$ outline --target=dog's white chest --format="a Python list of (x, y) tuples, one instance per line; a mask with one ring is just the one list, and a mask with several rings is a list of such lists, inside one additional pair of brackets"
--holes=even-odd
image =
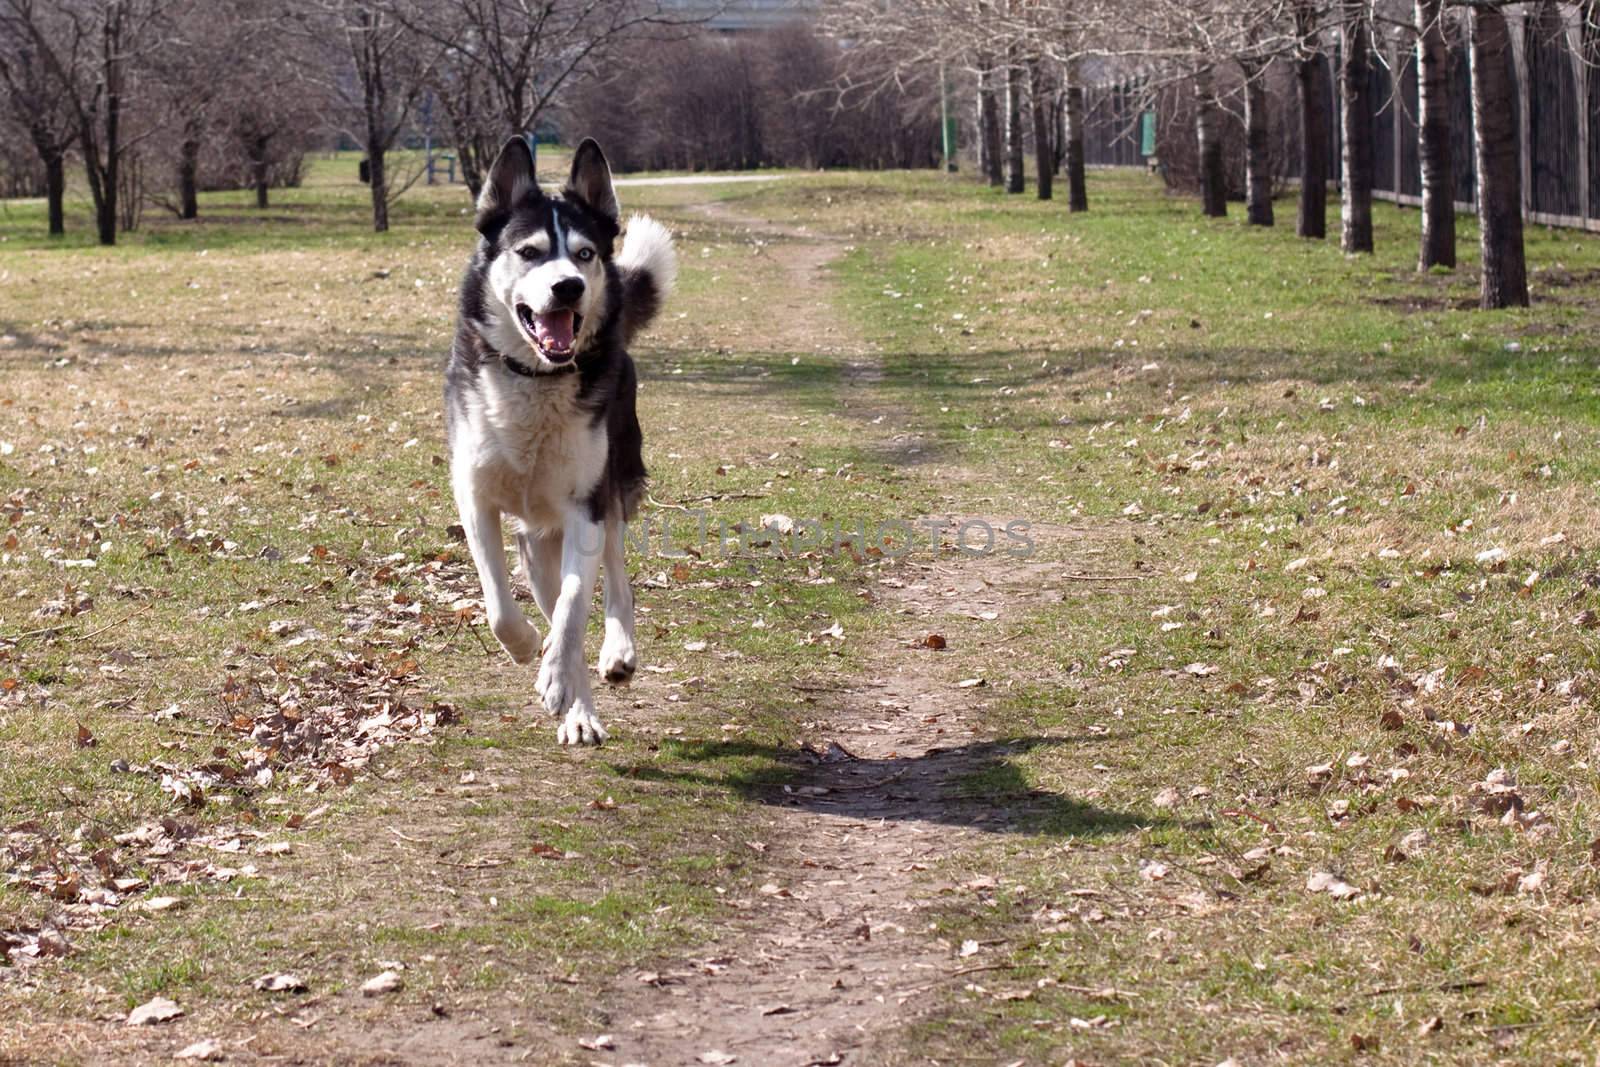
[(481, 379), (482, 389), (468, 405), (464, 431), (458, 436), (452, 458), (452, 477), (469, 479), (472, 497), (517, 517), (534, 529), (559, 529), (567, 508), (591, 495), (603, 472), (607, 450), (605, 428), (577, 403), (578, 380), (575, 373), (538, 379), (512, 378), (489, 368)]

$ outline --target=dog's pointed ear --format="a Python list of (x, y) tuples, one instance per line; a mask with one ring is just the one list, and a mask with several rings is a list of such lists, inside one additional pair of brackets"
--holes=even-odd
[(575, 152), (566, 191), (580, 199), (590, 208), (614, 222), (620, 218), (620, 206), (614, 189), (610, 167), (602, 150), (594, 138), (585, 138)]
[(534, 168), (534, 161), (526, 141), (521, 137), (513, 137), (504, 145), (491, 166), (478, 198), (475, 226), (482, 233), (487, 233), (506, 219), (515, 205), (531, 192), (539, 194)]

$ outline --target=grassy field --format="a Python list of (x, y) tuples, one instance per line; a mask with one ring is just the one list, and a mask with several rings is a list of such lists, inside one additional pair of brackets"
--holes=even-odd
[[(437, 378), (470, 229), (462, 190), (419, 187), (398, 203), (388, 235), (367, 232), (352, 163), (336, 161), (259, 213), (242, 193), (207, 196), (198, 225), (157, 220), (112, 251), (91, 247), (82, 211), (60, 245), (43, 238), (42, 206), (0, 212), (0, 833), (0, 938), (13, 959), (1, 974), (0, 1060), (143, 1061), (215, 1035), (241, 1060), (433, 1062), (471, 1046), (538, 1062), (604, 1058), (575, 1039), (625, 1025), (593, 991), (746, 927), (747, 901), (784, 876), (767, 809), (810, 779), (801, 744), (824, 742), (832, 692), (896, 670), (988, 684), (962, 691), (964, 724), (1008, 748), (950, 783), (955, 804), (1004, 828), (951, 841), (920, 869), (908, 929), (949, 950), (946, 974), (843, 1062), (1587, 1062), (1596, 1054), (1596, 711), (1600, 501), (1600, 241), (1565, 231), (1531, 230), (1532, 310), (1478, 313), (1468, 219), (1457, 275), (1415, 274), (1415, 212), (1379, 206), (1377, 257), (1210, 219), (1138, 174), (1094, 173), (1087, 216), (930, 174), (790, 176), (766, 185), (630, 187), (623, 204), (664, 216), (679, 235), (685, 274), (664, 323), (637, 352), (656, 523), (696, 509), (731, 527), (774, 512), (858, 525), (934, 516), (1029, 520), (1042, 549), (1028, 564), (937, 554), (948, 578), (996, 591), (998, 611), (941, 616), (938, 655), (907, 647), (927, 625), (894, 596), (924, 565), (858, 539), (848, 552), (726, 551), (679, 528), (674, 548), (634, 560), (645, 677), (601, 706), (616, 741), (597, 753), (558, 750), (525, 676), (491, 645), (445, 486)], [(818, 236), (837, 247), (815, 306), (775, 316), (794, 288), (779, 251)], [(187, 1012), (167, 1027), (127, 1028), (122, 1016), (157, 995)], [(360, 983), (388, 968), (403, 975), (399, 994), (362, 998)], [(288, 973), (306, 992), (255, 989), (258, 977)]]

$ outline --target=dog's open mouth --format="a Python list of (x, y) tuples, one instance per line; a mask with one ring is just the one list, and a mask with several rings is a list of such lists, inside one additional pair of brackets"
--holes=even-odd
[(554, 363), (562, 363), (573, 358), (575, 351), (575, 336), (582, 323), (582, 317), (570, 309), (561, 309), (542, 314), (535, 313), (529, 305), (519, 302), (516, 306), (516, 312), (519, 322), (525, 333), (544, 357)]

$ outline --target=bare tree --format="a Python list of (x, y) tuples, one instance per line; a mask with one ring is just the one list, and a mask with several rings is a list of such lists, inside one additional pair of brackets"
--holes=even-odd
[[(470, 194), (475, 200), (481, 190), (487, 171), (505, 138), (488, 81), (478, 74), (473, 54), (457, 43), (443, 48), (433, 69), (430, 90), (444, 116), (448, 134)], [(475, 32), (455, 11), (456, 21), (455, 40), (465, 40)]]
[(1267, 94), (1265, 80), (1268, 64), (1256, 59), (1244, 59), (1239, 62), (1244, 78), (1244, 115), (1247, 142), (1246, 161), (1247, 220), (1251, 225), (1273, 226), (1271, 147)]
[[(390, 175), (389, 154), (413, 122), (418, 103), (430, 84), (441, 47), (418, 34), (399, 14), (393, 0), (296, 0), (300, 31), (310, 47), (302, 69), (306, 76), (320, 81), (332, 101), (338, 130), (359, 143), (366, 155), (374, 231), (389, 229), (389, 206), (421, 176), (421, 163), (404, 174)], [(260, 136), (264, 130), (247, 124), (244, 135)], [(261, 155), (251, 156), (252, 169), (262, 167)]]
[[(1269, 135), (1267, 101), (1263, 83), (1268, 66), (1276, 57), (1291, 55), (1299, 44), (1286, 0), (1148, 0), (1135, 6), (1102, 0), (1092, 23), (1094, 43), (1083, 52), (1138, 64), (1145, 93), (1152, 99), (1164, 97), (1194, 122), (1195, 170), (1205, 215), (1225, 216), (1229, 183), (1224, 147), (1230, 101), (1242, 95), (1247, 130), (1255, 132), (1246, 142), (1250, 220), (1258, 224), (1271, 224), (1272, 141)], [(1179, 88), (1187, 93), (1187, 101), (1179, 104), (1171, 98)]]
[[(315, 123), (312, 112), (301, 107), (295, 92), (300, 86), (292, 83), (273, 87), (276, 91), (259, 91), (234, 109), (227, 132), (234, 142), (243, 166), (243, 183), (254, 190), (256, 209), (268, 210), (274, 171), (286, 156), (285, 141), (295, 141), (294, 135)], [(386, 205), (403, 191), (385, 188), (383, 194)]]
[(1221, 110), (1215, 89), (1215, 72), (1209, 65), (1195, 72), (1192, 81), (1196, 114), (1195, 128), (1199, 156), (1203, 214), (1213, 217), (1226, 216), (1226, 183), (1221, 125)]
[(1322, 240), (1326, 235), (1329, 115), (1327, 103), (1330, 93), (1325, 57), (1318, 43), (1321, 26), (1316, 0), (1296, 0), (1293, 13), (1296, 38), (1295, 69), (1300, 98), (1301, 180), (1297, 219), (1297, 236)]
[(29, 34), (19, 22), (15, 6), (0, 9), (0, 100), (13, 121), (26, 135), (44, 170), (49, 235), (64, 234), (64, 200), (66, 156), (79, 135), (76, 112), (69, 106), (65, 89)]
[(450, 123), (470, 191), (476, 196), (484, 167), (508, 134), (533, 132), (566, 87), (622, 43), (645, 35), (672, 41), (697, 28), (721, 9), (716, 3), (694, 8), (664, 0), (391, 0), (394, 13), (403, 24), (442, 51), (431, 69), (431, 81)]
[(1033, 131), (1038, 200), (1050, 200), (1053, 194), (1054, 152), (1051, 135), (1051, 111), (1047, 104), (1050, 97), (1042, 60), (1035, 56), (1028, 61), (1029, 89), (1032, 106)]
[(1023, 99), (1023, 71), (1017, 59), (1015, 46), (1007, 50), (1005, 69), (1005, 94), (1006, 116), (1005, 130), (1006, 146), (1006, 191), (1011, 194), (1020, 194), (1024, 188)]
[(1497, 6), (1472, 5), (1470, 16), (1470, 45), (1472, 108), (1476, 137), (1476, 153), (1482, 263), (1480, 306), (1487, 309), (1529, 305), (1523, 234), (1521, 172), (1515, 124), (1511, 40), (1504, 12)]
[(1415, 10), (1419, 111), (1419, 148), (1422, 200), (1419, 271), (1439, 266), (1453, 269), (1456, 265), (1456, 237), (1448, 46), (1445, 31), (1445, 9), (1443, 0), (1415, 0)]
[(182, 220), (198, 217), (200, 156), (207, 140), (218, 132), (213, 128), (220, 111), (237, 106), (249, 107), (271, 81), (251, 81), (248, 93), (243, 92), (243, 71), (258, 65), (252, 62), (258, 51), (268, 44), (261, 34), (252, 34), (251, 15), (264, 6), (233, 0), (178, 0), (171, 21), (174, 38), (150, 63), (150, 92), (177, 155), (174, 168), (178, 199), (169, 205)]
[(1065, 168), (1068, 184), (1068, 211), (1081, 212), (1088, 210), (1085, 164), (1084, 127), (1084, 104), (1083, 87), (1077, 74), (1078, 62), (1076, 58), (1068, 58), (1062, 62), (1065, 103)]
[(123, 162), (152, 127), (131, 138), (124, 129), (144, 63), (162, 43), (164, 0), (57, 0), (46, 9), (34, 0), (0, 0), (8, 32), (23, 36), (60, 91), (73, 118), (96, 215), (97, 236), (102, 245), (115, 244), (119, 219), (118, 204)]
[(1342, 165), (1342, 214), (1341, 247), (1345, 253), (1373, 252), (1372, 194), (1374, 181), (1373, 164), (1373, 102), (1371, 98), (1371, 80), (1372, 44), (1370, 11), (1365, 0), (1343, 0), (1341, 15), (1341, 51), (1340, 66)]
[(987, 53), (979, 52), (977, 58), (977, 70), (979, 97), (979, 119), (983, 168), (989, 184), (997, 188), (1004, 184), (1002, 145), (1003, 138), (995, 82), (996, 74), (991, 57)]

